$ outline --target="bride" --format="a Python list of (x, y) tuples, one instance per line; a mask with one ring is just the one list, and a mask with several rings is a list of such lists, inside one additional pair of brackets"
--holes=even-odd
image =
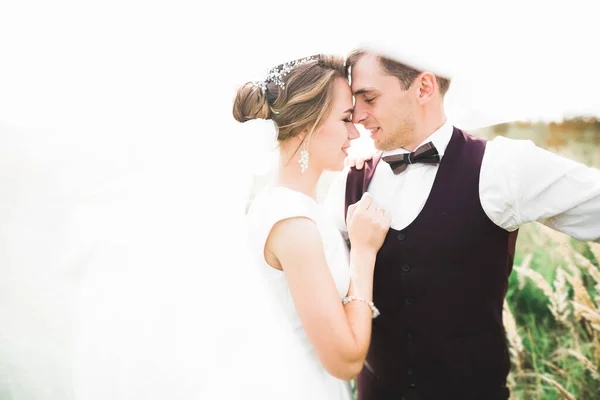
[[(388, 228), (390, 216), (376, 206), (368, 195), (349, 210), (350, 254), (336, 226), (315, 200), (317, 183), (323, 170), (341, 170), (350, 141), (359, 136), (351, 122), (352, 99), (341, 59), (322, 55), (277, 67), (264, 83), (243, 85), (234, 102), (236, 120), (277, 125), (280, 158), (275, 185), (256, 195), (247, 218), (248, 236), (241, 234), (241, 208), (234, 195), (243, 191), (239, 184), (222, 185), (223, 175), (207, 167), (198, 146), (148, 146), (151, 167), (126, 169), (107, 151), (108, 160), (73, 153), (68, 146), (50, 146), (0, 128), (2, 144), (22, 143), (23, 159), (9, 154), (16, 146), (5, 146), (2, 160), (14, 161), (13, 173), (0, 176), (9, 197), (0, 214), (6, 222), (0, 232), (6, 239), (1, 252), (2, 294), (12, 301), (0, 301), (0, 397), (15, 400), (38, 399), (116, 400), (155, 399), (351, 399), (349, 381), (360, 371), (368, 348), (375, 307), (371, 302), (374, 261)], [(76, 131), (59, 144), (77, 140)], [(249, 122), (239, 127), (252, 131)], [(59, 141), (47, 134), (49, 142)]]
[(379, 312), (371, 300), (375, 257), (382, 244), (390, 224), (390, 215), (375, 204), (368, 193), (348, 211), (349, 238), (352, 246), (349, 256), (343, 239), (331, 218), (316, 200), (317, 183), (323, 171), (342, 170), (351, 140), (360, 137), (352, 121), (352, 95), (346, 79), (343, 60), (332, 56), (318, 55), (274, 67), (264, 82), (250, 82), (240, 88), (234, 102), (233, 115), (240, 123), (255, 119), (273, 120), (278, 128), (277, 139), (281, 153), (274, 184), (261, 192), (255, 197), (248, 214), (250, 252), (264, 280), (268, 296), (277, 307), (283, 328), (279, 334), (288, 334), (294, 349), (288, 349), (298, 355), (290, 368), (303, 372), (297, 387), (289, 388), (290, 394), (310, 390), (320, 398), (345, 400), (352, 396), (349, 383), (361, 370), (368, 350), (371, 333), (371, 321)]

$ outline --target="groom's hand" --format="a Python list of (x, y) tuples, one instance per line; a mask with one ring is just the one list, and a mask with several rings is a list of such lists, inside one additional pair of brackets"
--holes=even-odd
[(372, 158), (372, 155), (366, 155), (368, 156), (360, 157), (348, 156), (345, 160), (345, 165), (350, 167), (350, 168), (354, 167), (358, 170), (360, 170), (364, 167), (364, 163)]

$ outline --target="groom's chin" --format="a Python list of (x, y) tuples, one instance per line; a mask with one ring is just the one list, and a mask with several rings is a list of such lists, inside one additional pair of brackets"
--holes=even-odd
[(373, 147), (374, 147), (376, 151), (383, 151), (390, 150), (385, 145), (377, 141), (373, 140)]

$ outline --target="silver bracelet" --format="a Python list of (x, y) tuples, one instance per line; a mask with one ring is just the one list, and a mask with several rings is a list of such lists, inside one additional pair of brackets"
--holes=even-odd
[(366, 301), (365, 299), (354, 296), (347, 296), (342, 300), (342, 304), (345, 305), (353, 301), (359, 301), (363, 302), (369, 306), (371, 308), (372, 312), (372, 319), (377, 318), (380, 314), (379, 310), (377, 309), (372, 301), (370, 302)]

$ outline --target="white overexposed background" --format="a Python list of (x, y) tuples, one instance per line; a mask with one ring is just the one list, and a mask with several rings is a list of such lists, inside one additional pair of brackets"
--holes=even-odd
[[(448, 115), (461, 127), (477, 127), (514, 120), (559, 120), (565, 116), (587, 115), (600, 116), (600, 87), (595, 2), (575, 0), (554, 5), (541, 1), (367, 1), (245, 1), (27, 1), (6, 0), (0, 4), (0, 398), (10, 400), (92, 398), (186, 398), (196, 380), (222, 324), (229, 318), (240, 318), (239, 326), (252, 323), (251, 316), (235, 314), (242, 294), (257, 297), (244, 274), (242, 218), (249, 186), (262, 149), (249, 131), (230, 116), (236, 88), (248, 81), (260, 80), (273, 65), (320, 52), (344, 55), (367, 40), (386, 40), (399, 48), (410, 47), (425, 58), (443, 54), (457, 72), (447, 101)], [(371, 148), (365, 136), (353, 147), (353, 155)], [(129, 353), (146, 356), (127, 359)], [(90, 359), (99, 365), (90, 369)]]

